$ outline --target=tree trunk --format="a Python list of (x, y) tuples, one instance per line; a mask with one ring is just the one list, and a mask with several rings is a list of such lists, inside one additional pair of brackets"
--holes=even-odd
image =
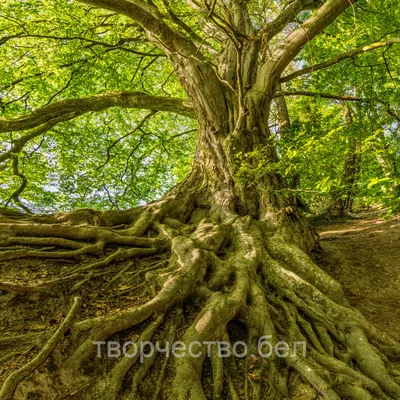
[(361, 145), (360, 141), (357, 137), (351, 130), (354, 126), (352, 111), (349, 105), (345, 104), (343, 106), (345, 123), (348, 130), (348, 144), (345, 156), (345, 160), (343, 166), (343, 170), (339, 184), (339, 188), (331, 193), (332, 203), (330, 212), (334, 216), (343, 216), (352, 212), (352, 210), (358, 179), (360, 173), (361, 151)]

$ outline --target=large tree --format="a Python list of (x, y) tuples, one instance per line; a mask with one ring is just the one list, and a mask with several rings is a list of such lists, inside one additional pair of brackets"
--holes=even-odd
[[(0, 391), (0, 399), (49, 398), (99, 398), (240, 399), (323, 398), (330, 399), (400, 399), (399, 372), (394, 363), (400, 357), (400, 346), (350, 306), (339, 283), (314, 264), (307, 253), (313, 248), (315, 236), (299, 211), (300, 202), (292, 193), (289, 183), (272, 168), (246, 184), (236, 178), (242, 157), (262, 146), (265, 162), (274, 165), (280, 156), (268, 123), (274, 99), (285, 95), (315, 95), (308, 92), (289, 92), (283, 85), (300, 76), (320, 70), (378, 48), (384, 48), (400, 41), (394, 37), (362, 46), (303, 69), (295, 62), (303, 48), (336, 21), (347, 9), (356, 10), (353, 0), (296, 0), (288, 3), (279, 1), (208, 0), (80, 0), (69, 2), (35, 1), (29, 2), (5, 1), (9, 8), (2, 16), (13, 25), (0, 41), (4, 45), (20, 39), (81, 43), (71, 51), (78, 56), (62, 68), (89, 63), (78, 54), (81, 48), (101, 60), (118, 51), (126, 65), (113, 65), (118, 76), (131, 69), (135, 59), (153, 59), (145, 69), (161, 58), (175, 76), (175, 97), (156, 95), (143, 91), (119, 90), (98, 94), (99, 87), (111, 77), (88, 74), (76, 86), (90, 90), (85, 97), (54, 100), (67, 91), (81, 71), (76, 68), (62, 87), (44, 105), (15, 118), (16, 107), (10, 110), (10, 117), (0, 118), (0, 132), (11, 133), (11, 140), (0, 156), (0, 161), (21, 181), (8, 200), (26, 209), (26, 213), (4, 210), (0, 222), (1, 245), (7, 248), (0, 253), (0, 261), (6, 263), (18, 258), (90, 260), (86, 264), (68, 267), (59, 278), (29, 285), (0, 281), (0, 289), (10, 294), (33, 293), (45, 299), (67, 286), (72, 293), (80, 290), (85, 301), (100, 295), (111, 304), (107, 313), (73, 322), (82, 300), (79, 296), (61, 327), (23, 336), (10, 336), (0, 339), (0, 345), (12, 347), (41, 340), (46, 343), (36, 358), (9, 376)], [(88, 209), (64, 213), (32, 215), (19, 198), (29, 182), (21, 168), (21, 153), (36, 140), (40, 141), (30, 156), (41, 146), (47, 133), (63, 135), (56, 129), (83, 116), (113, 108), (148, 109), (134, 129), (109, 143), (102, 167), (112, 158), (112, 151), (125, 137), (143, 131), (135, 146), (147, 145), (142, 127), (159, 112), (174, 113), (197, 121), (196, 149), (189, 173), (158, 200), (131, 209), (99, 211)], [(167, 357), (156, 353), (139, 365), (138, 356), (107, 360), (96, 358), (96, 341), (127, 340), (136, 332), (138, 343), (157, 339), (163, 347), (176, 339), (186, 344), (201, 342), (202, 356)], [(150, 256), (154, 263), (143, 264), (135, 274), (144, 278), (142, 284), (125, 288), (136, 299), (122, 310), (119, 302), (112, 301), (115, 286), (132, 266), (126, 261)], [(213, 349), (208, 362), (205, 341), (245, 341), (249, 352), (242, 362), (234, 358), (221, 358)], [(36, 16), (24, 24), (12, 10), (14, 6), (27, 16), (46, 6), (60, 10), (58, 15), (45, 23), (59, 27), (63, 33), (34, 29), (44, 21)], [(290, 357), (261, 357), (258, 340), (266, 335), (273, 346), (284, 340), (290, 348)], [(13, 87), (28, 79), (40, 77), (41, 101), (49, 79), (59, 71), (34, 71), (31, 76), (20, 77), (7, 86)], [(88, 27), (81, 36), (73, 29), (62, 24), (62, 14), (72, 15), (78, 25), (100, 20), (95, 27)], [(106, 134), (101, 125), (112, 122), (96, 117), (90, 129), (99, 133), (99, 144)], [(318, 93), (322, 96), (343, 101), (357, 100), (353, 95)], [(35, 49), (29, 49), (12, 63), (17, 70)], [(96, 135), (91, 132), (87, 153), (98, 151)], [(183, 136), (191, 125), (184, 119), (185, 130), (178, 126), (170, 135)], [(308, 343), (306, 356), (293, 345), (298, 341)], [(93, 292), (82, 290), (94, 280), (101, 282)], [(120, 39), (113, 44), (102, 38), (108, 34)], [(159, 87), (160, 77), (154, 69), (154, 85)], [(103, 194), (114, 195), (112, 182)], [(168, 117), (157, 124), (173, 125)], [(137, 36), (122, 36), (131, 28)], [(39, 367), (53, 352), (46, 368)], [(64, 336), (70, 326), (72, 334)]]

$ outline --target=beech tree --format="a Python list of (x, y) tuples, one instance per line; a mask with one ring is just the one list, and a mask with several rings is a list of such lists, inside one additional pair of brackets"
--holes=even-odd
[[(400, 346), (350, 306), (339, 283), (318, 267), (308, 255), (317, 239), (301, 213), (301, 203), (285, 178), (272, 168), (246, 184), (236, 178), (243, 156), (263, 145), (264, 164), (276, 164), (280, 156), (269, 123), (275, 98), (294, 95), (319, 96), (341, 101), (357, 101), (352, 93), (312, 93), (291, 88), (290, 81), (382, 47), (386, 49), (400, 41), (396, 36), (361, 44), (310, 66), (300, 62), (298, 56), (347, 12), (358, 14), (355, 0), (246, 1), (242, 0), (123, 0), (25, 1), (7, 0), (0, 18), (5, 20), (0, 44), (8, 47), (14, 73), (29, 64), (32, 71), (4, 85), (3, 92), (13, 88), (20, 96), (6, 104), (5, 117), (0, 118), (0, 133), (6, 133), (1, 160), (3, 172), (11, 171), (17, 181), (7, 201), (23, 208), (25, 212), (3, 209), (0, 224), (1, 246), (0, 261), (6, 263), (16, 259), (75, 260), (57, 277), (31, 285), (0, 281), (0, 287), (10, 301), (20, 294), (36, 295), (44, 302), (53, 295), (80, 293), (61, 326), (22, 336), (16, 332), (0, 339), (0, 345), (9, 348), (40, 343), (43, 349), (27, 364), (7, 377), (0, 392), (0, 399), (57, 398), (91, 399), (95, 398), (242, 399), (322, 398), (330, 399), (400, 399), (399, 372), (395, 364), (400, 355)], [(137, 159), (146, 160), (153, 176), (158, 173), (169, 182), (143, 185), (134, 208), (125, 200), (106, 211), (87, 209), (49, 214), (31, 214), (34, 197), (27, 203), (20, 199), (29, 182), (21, 164), (36, 162), (36, 172), (48, 185), (37, 192), (45, 201), (54, 178), (39, 158), (46, 152), (51, 163), (52, 147), (66, 151), (88, 138), (79, 160), (67, 166), (72, 176), (92, 153), (102, 162), (95, 167), (89, 182), (99, 182), (114, 156), (121, 159), (144, 147)], [(168, 357), (157, 352), (140, 364), (138, 354), (107, 360), (96, 357), (96, 342), (133, 340), (138, 344), (157, 340), (162, 348), (179, 339), (187, 347), (198, 342), (201, 356)], [(219, 357), (214, 348), (208, 361), (206, 342), (227, 341), (232, 345), (240, 339), (249, 348), (244, 360)], [(82, 301), (88, 304), (98, 295), (110, 304), (107, 312), (76, 320)], [(291, 351), (289, 357), (262, 357), (258, 347), (263, 336), (274, 347), (283, 340)], [(96, 193), (108, 201), (119, 196), (120, 183), (113, 179)], [(182, 161), (175, 176), (172, 171), (173, 160), (191, 151), (191, 137), (196, 141), (191, 167)], [(119, 161), (107, 173), (140, 178), (140, 173)], [(110, 301), (119, 283), (135, 300), (130, 303)], [(154, 169), (148, 157), (156, 147), (171, 157)], [(62, 180), (54, 190), (64, 190), (73, 200), (75, 186)], [(133, 259), (142, 283), (129, 286)], [(139, 204), (181, 178), (156, 201)], [(71, 60), (44, 66), (37, 60), (61, 60), (65, 51)], [(137, 78), (146, 82), (142, 90), (130, 90), (130, 83)], [(50, 41), (61, 45), (48, 53), (38, 44)], [(60, 69), (71, 73), (60, 83)], [(25, 83), (33, 87), (22, 94)], [(307, 343), (304, 352), (297, 342)]]

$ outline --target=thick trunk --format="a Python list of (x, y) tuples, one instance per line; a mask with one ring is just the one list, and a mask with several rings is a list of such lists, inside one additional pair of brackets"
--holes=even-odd
[[(188, 179), (194, 182), (191, 191), (197, 192), (195, 208), (208, 208), (210, 216), (219, 223), (223, 223), (233, 217), (240, 216), (249, 216), (258, 221), (274, 224), (276, 231), (285, 232), (286, 239), (296, 244), (301, 248), (308, 251), (312, 248), (314, 236), (297, 209), (297, 198), (281, 196), (282, 190), (287, 187), (287, 183), (276, 173), (272, 172), (261, 177), (250, 185), (245, 185), (238, 182), (236, 178), (236, 174), (239, 167), (239, 155), (252, 151), (258, 146), (262, 145), (267, 154), (266, 161), (274, 164), (277, 160), (277, 154), (268, 127), (268, 118), (271, 100), (260, 98), (252, 95), (245, 98), (245, 114), (242, 122), (236, 110), (238, 105), (236, 101), (230, 101), (230, 96), (226, 95), (225, 102), (217, 108), (227, 107), (229, 118), (229, 124), (223, 123), (212, 115), (207, 115), (203, 108), (199, 122), (199, 131), (197, 147), (192, 172)], [(187, 182), (181, 184), (186, 187)], [(175, 190), (171, 191), (175, 197)]]

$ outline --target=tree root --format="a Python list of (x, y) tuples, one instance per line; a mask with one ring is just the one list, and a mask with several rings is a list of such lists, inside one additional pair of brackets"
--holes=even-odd
[[(177, 324), (176, 322), (180, 320), (182, 316), (182, 310), (178, 308), (178, 315), (170, 321), (169, 325), (166, 328), (166, 336), (165, 334), (166, 339), (164, 343), (164, 347), (169, 343), (173, 343), (176, 336), (176, 330)], [(158, 379), (157, 384), (152, 400), (158, 400), (159, 397), (162, 390), (162, 385), (163, 387), (167, 366), (169, 361), (169, 357), (165, 356), (162, 365)]]
[(30, 374), (44, 362), (49, 356), (57, 344), (70, 326), (73, 320), (76, 316), (82, 303), (82, 298), (76, 297), (73, 305), (69, 313), (66, 318), (46, 345), (35, 358), (18, 370), (10, 375), (8, 377), (4, 383), (0, 392), (0, 400), (6, 400), (10, 399), (14, 392), (18, 383)]
[[(122, 385), (125, 376), (129, 370), (135, 363), (138, 359), (140, 355), (138, 351), (135, 356), (132, 348), (126, 355), (112, 370), (110, 376), (110, 381), (106, 388), (104, 396), (104, 400), (115, 400), (117, 397)], [(150, 341), (156, 330), (161, 324), (165, 318), (165, 314), (156, 318), (156, 320), (149, 324), (140, 337), (136, 343), (140, 345), (141, 344)], [(137, 378), (134, 382), (136, 386), (141, 378), (138, 375)], [(133, 387), (133, 392), (137, 391)]]
[[(143, 286), (143, 294), (121, 311), (121, 305), (114, 305), (114, 313), (70, 324), (79, 307), (76, 303), (65, 321), (55, 333), (51, 330), (38, 334), (0, 338), (0, 346), (12, 347), (23, 338), (33, 341), (54, 334), (38, 356), (6, 380), (0, 393), (0, 400), (9, 399), (18, 384), (17, 400), (22, 399), (24, 386), (29, 379), (22, 380), (46, 359), (71, 324), (72, 349), (60, 346), (54, 359), (57, 364), (57, 373), (47, 378), (54, 383), (54, 393), (42, 392), (39, 384), (35, 386), (38, 393), (50, 399), (62, 398), (73, 393), (77, 399), (98, 398), (114, 400), (122, 396), (158, 400), (164, 391), (166, 398), (177, 400), (233, 399), (258, 400), (290, 398), (295, 375), (327, 400), (352, 399), (400, 399), (399, 374), (392, 360), (400, 355), (397, 343), (368, 322), (360, 313), (350, 308), (338, 283), (318, 268), (303, 251), (280, 234), (266, 231), (262, 224), (249, 217), (231, 216), (219, 223), (206, 216), (199, 221), (186, 215), (177, 221), (177, 213), (167, 216), (170, 205), (157, 204), (133, 212), (136, 218), (125, 224), (119, 218), (113, 216), (114, 226), (67, 225), (57, 217), (57, 223), (35, 223), (23, 219), (0, 224), (2, 246), (30, 246), (0, 252), (1, 261), (19, 257), (76, 258), (84, 255), (92, 257), (88, 263), (68, 270), (67, 275), (48, 282), (27, 286), (6, 282), (0, 282), (0, 290), (18, 293), (51, 293), (56, 285), (74, 283), (70, 291), (88, 292), (88, 287), (82, 287), (93, 279), (109, 274), (114, 274), (108, 282), (98, 283), (110, 302), (126, 292), (139, 293), (135, 290)], [(93, 357), (97, 341), (115, 340), (122, 343), (137, 336), (136, 345), (157, 340), (165, 346), (177, 339), (188, 349), (191, 343), (199, 343), (196, 349), (200, 355), (196, 358), (187, 352), (180, 357), (159, 357), (156, 352), (139, 365), (139, 354), (128, 353), (118, 360), (102, 362)], [(237, 363), (235, 357), (222, 358), (214, 345), (210, 350), (211, 363), (205, 363), (208, 342), (228, 342), (231, 353), (240, 339), (247, 345), (247, 355)], [(266, 336), (272, 349), (287, 342), (290, 356), (282, 359), (274, 352), (267, 357), (261, 355), (267, 349), (258, 342)], [(212, 390), (204, 387), (204, 365), (211, 365)], [(139, 257), (161, 255), (165, 258), (144, 266), (139, 263)], [(32, 246), (53, 246), (61, 250), (33, 250)], [(297, 342), (305, 342), (306, 355), (293, 345)], [(114, 291), (117, 281), (123, 281), (123, 291)], [(132, 258), (138, 263), (137, 270), (130, 271), (133, 266)], [(95, 368), (99, 376), (84, 371)], [(82, 373), (82, 380), (73, 380), (77, 373)], [(92, 258), (104, 254), (100, 261)], [(116, 264), (128, 262), (123, 268)], [(149, 379), (150, 385), (141, 385)]]
[[(34, 250), (26, 249), (9, 251), (5, 251), (0, 253), (0, 261), (7, 261), (11, 260), (26, 257), (49, 258), (71, 258), (76, 257), (87, 254), (98, 254), (102, 252), (104, 245), (103, 241), (98, 243), (79, 248), (80, 249), (69, 251), (58, 251), (54, 252), (50, 251), (46, 251), (46, 248), (42, 248), (41, 250)], [(52, 247), (48, 249), (54, 249)]]

